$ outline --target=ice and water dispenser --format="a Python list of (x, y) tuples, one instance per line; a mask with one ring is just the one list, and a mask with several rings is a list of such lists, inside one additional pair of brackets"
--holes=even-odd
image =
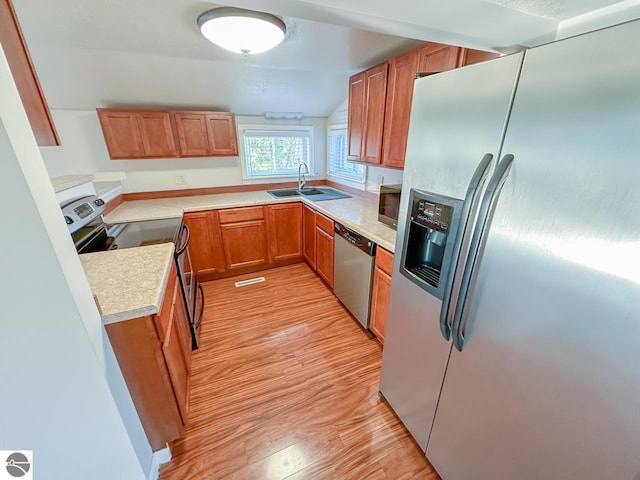
[(453, 248), (459, 220), (460, 212), (463, 202), (460, 200), (412, 189), (410, 193), (409, 205), (403, 249), (401, 272), (413, 282), (438, 298), (442, 299), (447, 277), (452, 261)]

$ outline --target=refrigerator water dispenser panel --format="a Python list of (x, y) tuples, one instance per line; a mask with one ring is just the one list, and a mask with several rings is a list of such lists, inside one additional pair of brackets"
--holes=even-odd
[(410, 195), (408, 214), (406, 225), (405, 243), (403, 247), (401, 272), (414, 283), (438, 298), (442, 299), (446, 279), (449, 272), (455, 237), (463, 201), (412, 189)]

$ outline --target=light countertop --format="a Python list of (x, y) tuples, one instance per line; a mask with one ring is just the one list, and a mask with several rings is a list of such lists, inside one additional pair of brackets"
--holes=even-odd
[(183, 212), (188, 212), (258, 205), (294, 202), (300, 201), (327, 216), (353, 230), (369, 238), (379, 245), (392, 252), (395, 248), (396, 231), (377, 220), (378, 206), (376, 202), (355, 196), (345, 199), (329, 200), (314, 202), (299, 196), (277, 199), (272, 197), (265, 191), (244, 192), (191, 196), (146, 200), (126, 201), (105, 217), (105, 223), (123, 223), (156, 219), (173, 218), (181, 216)]
[(82, 254), (79, 257), (93, 293), (97, 299), (102, 311), (103, 324), (109, 324), (158, 313), (162, 303), (174, 259), (173, 253), (174, 247), (173, 242), (154, 245), (102, 252)]
[(87, 174), (85, 175), (67, 175), (51, 178), (51, 182), (53, 186), (56, 193), (66, 190), (79, 185), (93, 181), (94, 177), (92, 174)]

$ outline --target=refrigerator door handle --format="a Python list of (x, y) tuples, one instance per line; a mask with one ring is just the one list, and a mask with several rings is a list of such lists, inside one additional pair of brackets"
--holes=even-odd
[(489, 226), (489, 221), (498, 199), (501, 190), (508, 176), (514, 157), (510, 154), (506, 154), (499, 163), (489, 183), (481, 203), (478, 215), (478, 221), (473, 233), (464, 269), (452, 327), (453, 343), (457, 350), (462, 351), (465, 343), (464, 333), (466, 328), (467, 315), (465, 313), (470, 296), (469, 292), (472, 278), (479, 259), (479, 254), (482, 243)]
[(444, 289), (443, 300), (440, 315), (440, 328), (443, 338), (448, 341), (451, 337), (451, 326), (453, 322), (450, 320), (452, 316), (453, 290), (460, 260), (461, 249), (468, 232), (473, 230), (469, 227), (473, 217), (472, 213), (487, 177), (493, 157), (492, 153), (486, 153), (479, 163), (468, 186), (463, 205), (461, 217), (454, 244), (455, 248), (452, 258), (452, 263), (450, 267), (451, 274), (447, 276), (447, 283)]

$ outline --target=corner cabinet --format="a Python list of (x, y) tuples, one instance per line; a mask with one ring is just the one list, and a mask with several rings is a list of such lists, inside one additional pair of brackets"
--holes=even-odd
[(299, 203), (289, 203), (287, 204), (281, 204), (269, 205), (265, 207), (267, 215), (267, 236), (269, 240), (270, 256), (271, 262), (301, 258), (302, 254), (302, 205)]
[(210, 211), (190, 212), (184, 214), (183, 223), (188, 226), (190, 234), (189, 241), (190, 246), (189, 251), (194, 271), (197, 277), (208, 274), (226, 272), (226, 266), (218, 211), (212, 210)]
[(303, 204), (302, 209), (303, 247), (303, 255), (306, 261), (313, 270), (316, 271), (316, 211)]
[(97, 112), (107, 148), (111, 159), (134, 159), (212, 156), (238, 156), (235, 117), (231, 112), (183, 112), (151, 110), (108, 109), (98, 108)]
[(371, 304), (370, 329), (376, 336), (382, 344), (384, 341), (384, 337), (386, 329), (391, 285), (391, 278), (393, 267), (394, 255), (390, 252), (383, 248), (378, 246), (376, 256), (374, 273)]
[(10, 0), (0, 0), (0, 41), (29, 121), (37, 142), (38, 146), (59, 146), (60, 142), (54, 124), (22, 34), (14, 9)]
[(186, 310), (180, 289), (175, 264), (172, 260), (171, 271), (160, 311), (155, 315), (109, 324), (105, 327), (133, 401), (152, 449), (156, 451), (165, 447), (167, 443), (181, 437), (188, 422), (191, 361), (191, 341)]
[(351, 77), (349, 85), (348, 134), (348, 149), (347, 160), (355, 162), (380, 165), (386, 167), (403, 169), (404, 165), (415, 77), (417, 73), (437, 73), (498, 57), (496, 53), (476, 51), (448, 45), (430, 43), (425, 45)]
[(334, 221), (321, 214), (316, 212), (316, 272), (332, 289), (334, 285)]
[(349, 99), (348, 148), (347, 159), (352, 161), (376, 164), (381, 164), (383, 130), (385, 114), (385, 104), (387, 85), (388, 63), (384, 63), (350, 78)]

